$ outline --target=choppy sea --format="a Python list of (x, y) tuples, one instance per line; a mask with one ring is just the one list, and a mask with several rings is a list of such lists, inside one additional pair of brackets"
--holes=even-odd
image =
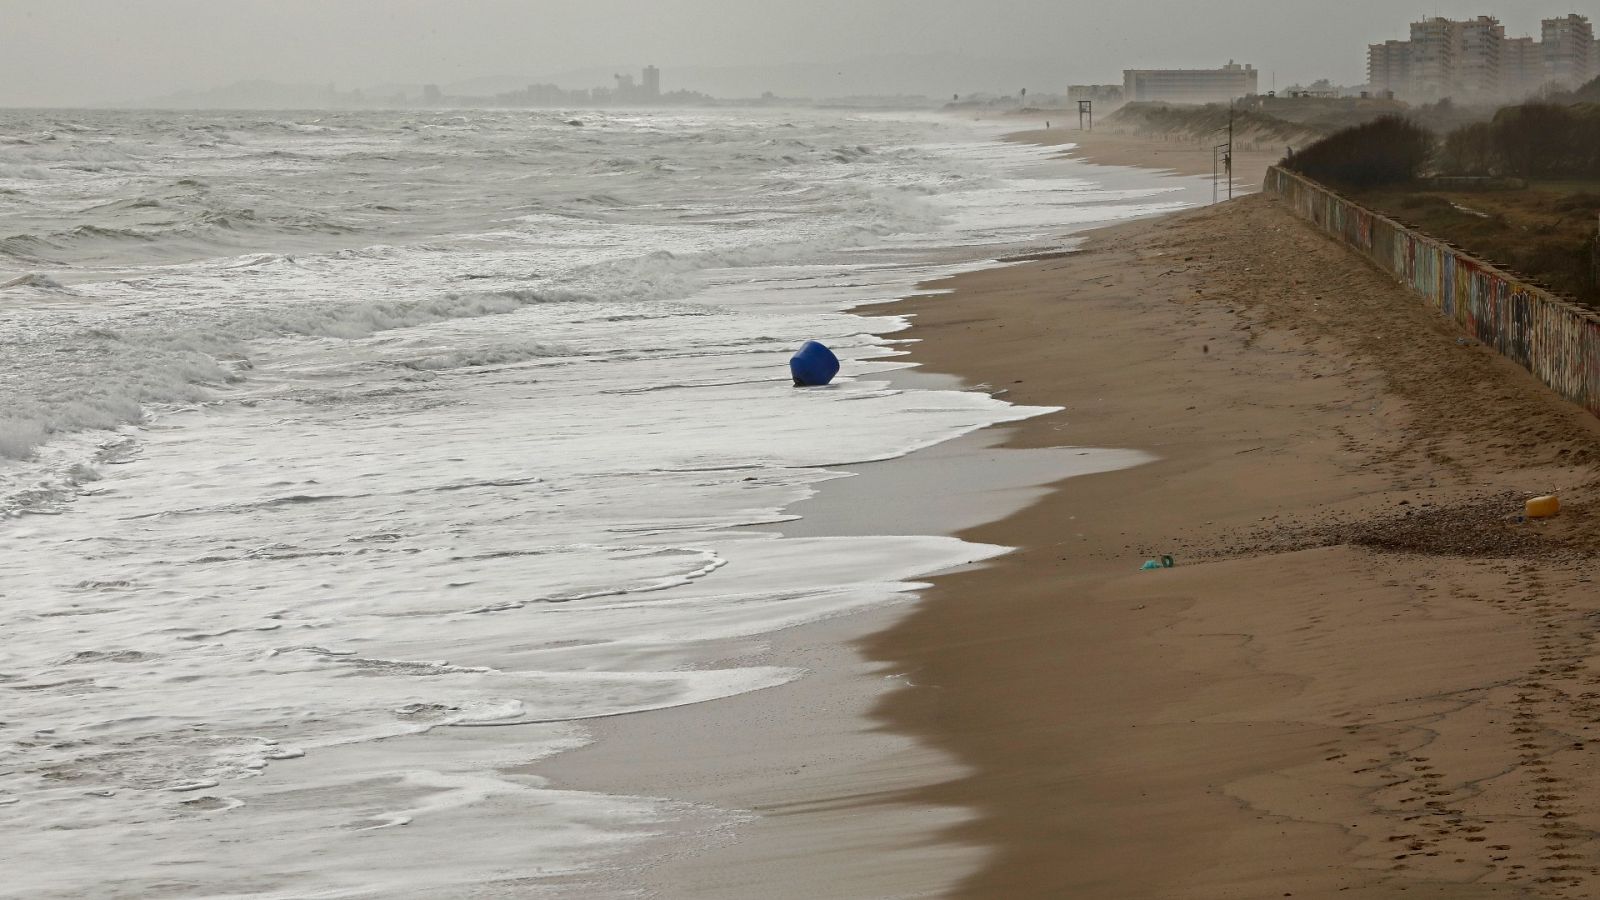
[[(852, 307), (907, 296), (923, 280), (988, 265), (1007, 250), (1054, 247), (1073, 228), (1172, 209), (1192, 199), (1178, 182), (1108, 180), (1045, 149), (999, 141), (999, 129), (929, 116), (777, 111), (622, 114), (518, 112), (266, 113), (0, 112), (0, 871), (0, 896), (36, 898), (152, 896), (308, 897), (493, 896), (580, 874), (681, 811), (660, 800), (558, 790), (514, 769), (588, 741), (584, 720), (717, 699), (805, 676), (787, 668), (708, 666), (708, 646), (905, 599), (927, 573), (1001, 552), (940, 537), (784, 538), (762, 529), (850, 463), (892, 458), (979, 428), (1039, 414), (981, 390), (920, 390), (894, 384), (905, 320)], [(824, 389), (793, 389), (786, 358), (808, 338), (827, 342), (845, 362), (841, 380)]]

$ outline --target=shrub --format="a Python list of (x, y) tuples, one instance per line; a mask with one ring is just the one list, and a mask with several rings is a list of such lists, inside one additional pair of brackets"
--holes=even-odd
[(1496, 174), (1504, 169), (1501, 163), (1494, 126), (1487, 122), (1482, 122), (1463, 127), (1449, 134), (1444, 142), (1439, 155), (1439, 170), (1448, 175), (1475, 176), (1487, 176)]
[(1492, 125), (1498, 150), (1510, 172), (1521, 175), (1549, 175), (1561, 173), (1568, 169), (1577, 117), (1570, 107), (1545, 103), (1536, 103), (1504, 108), (1496, 113)]
[(1336, 185), (1362, 188), (1406, 182), (1415, 179), (1434, 152), (1436, 141), (1433, 133), (1399, 116), (1386, 116), (1373, 121), (1337, 132), (1285, 160), (1287, 167), (1316, 180)]
[(1440, 167), (1445, 173), (1467, 175), (1502, 174), (1537, 177), (1567, 177), (1600, 176), (1600, 107), (1590, 104), (1569, 105), (1545, 102), (1506, 107), (1498, 111), (1491, 122), (1471, 125), (1449, 134), (1440, 157)]

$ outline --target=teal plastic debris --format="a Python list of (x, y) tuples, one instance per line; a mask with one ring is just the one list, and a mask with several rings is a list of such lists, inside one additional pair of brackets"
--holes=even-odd
[(1141, 567), (1141, 571), (1152, 571), (1161, 569), (1174, 567), (1175, 563), (1174, 558), (1170, 555), (1163, 555), (1159, 559), (1153, 558), (1146, 561)]

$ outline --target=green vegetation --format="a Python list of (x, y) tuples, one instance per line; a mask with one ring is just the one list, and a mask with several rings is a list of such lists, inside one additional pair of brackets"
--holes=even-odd
[[(1309, 145), (1285, 162), (1289, 168), (1325, 183), (1367, 207), (1462, 248), (1474, 255), (1600, 310), (1600, 253), (1596, 241), (1600, 212), (1600, 78), (1572, 91), (1553, 93), (1536, 102), (1502, 108), (1458, 107), (1446, 101), (1407, 110), (1404, 118), (1396, 115), (1393, 102), (1254, 97), (1233, 110), (1239, 146)], [(1117, 130), (1180, 140), (1219, 140), (1228, 128), (1227, 105), (1193, 106), (1137, 103), (1125, 106), (1106, 121)], [(1450, 176), (1446, 179), (1420, 180), (1422, 174)]]
[(1533, 181), (1523, 190), (1483, 192), (1427, 192), (1405, 185), (1350, 192), (1350, 199), (1421, 231), (1454, 244), (1481, 259), (1531, 279), (1593, 307), (1600, 307), (1600, 285), (1595, 284), (1593, 255), (1600, 207), (1600, 179), (1589, 181)]
[[(1395, 101), (1359, 99), (1251, 97), (1234, 105), (1235, 140), (1241, 149), (1277, 149), (1287, 146), (1302, 147), (1345, 129), (1404, 112), (1408, 119), (1439, 134), (1476, 122), (1486, 121), (1493, 113), (1492, 108), (1456, 106), (1447, 100), (1412, 108)], [(1219, 142), (1226, 135), (1229, 117), (1227, 104), (1191, 105), (1139, 102), (1125, 105), (1104, 119), (1104, 124), (1112, 130), (1165, 139)]]
[(1600, 177), (1600, 106), (1590, 103), (1566, 104), (1540, 102), (1501, 108), (1489, 122), (1475, 124), (1454, 131), (1446, 138), (1437, 163), (1441, 172), (1451, 175), (1509, 175), (1544, 178), (1563, 177)]
[[(1475, 256), (1600, 309), (1600, 249), (1596, 242), (1600, 213), (1600, 79), (1577, 90), (1541, 101), (1501, 108), (1486, 120), (1467, 122), (1449, 131), (1442, 142), (1418, 122), (1391, 117), (1337, 132), (1285, 163), (1289, 168), (1334, 187), (1369, 208), (1457, 246)], [(1416, 177), (1426, 170), (1447, 177), (1424, 182)]]
[(1285, 161), (1286, 168), (1333, 186), (1362, 188), (1414, 181), (1433, 155), (1436, 142), (1433, 133), (1399, 116), (1385, 116), (1370, 122), (1340, 131), (1313, 144)]

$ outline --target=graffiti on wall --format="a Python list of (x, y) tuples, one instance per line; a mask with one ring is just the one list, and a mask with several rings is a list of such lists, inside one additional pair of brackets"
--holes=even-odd
[(1374, 213), (1299, 175), (1274, 166), (1267, 174), (1265, 190), (1285, 200), (1297, 214), (1352, 247), (1461, 326), (1467, 334), (1523, 366), (1560, 395), (1600, 416), (1600, 315), (1550, 293), (1468, 255), (1461, 250)]

